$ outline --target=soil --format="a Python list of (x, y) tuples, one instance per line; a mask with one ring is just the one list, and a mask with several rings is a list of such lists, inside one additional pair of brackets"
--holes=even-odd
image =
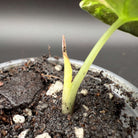
[[(63, 65), (61, 62), (61, 71), (55, 69), (56, 63), (49, 63), (46, 56), (38, 58), (34, 61), (29, 61), (23, 65), (17, 67), (13, 67), (8, 70), (1, 70), (0, 77), (0, 138), (24, 138), (20, 136), (22, 131), (27, 130), (24, 137), (29, 138), (34, 138), (39, 135), (43, 138), (41, 134), (47, 133), (48, 136), (54, 138), (74, 138), (76, 137), (81, 138), (82, 136), (78, 137), (74, 130), (81, 128), (81, 134), (83, 131), (84, 138), (126, 138), (133, 137), (137, 130), (137, 118), (126, 116), (128, 115), (122, 112), (125, 107), (125, 103), (124, 100), (118, 97), (109, 89), (104, 84), (110, 84), (113, 82), (107, 78), (103, 76), (102, 72), (96, 73), (89, 71), (82, 83), (79, 89), (76, 100), (74, 109), (74, 113), (71, 115), (63, 115), (61, 109), (61, 102), (62, 90), (60, 90), (54, 95), (48, 95), (47, 92), (53, 84), (54, 84), (58, 81), (63, 83)], [(17, 114), (25, 117), (25, 121), (21, 123), (18, 123), (13, 120), (14, 115), (18, 115)], [(80, 68), (73, 66), (73, 74), (74, 76), (79, 69)], [(87, 94), (80, 93), (81, 90), (87, 90)], [(124, 126), (124, 122), (128, 122), (126, 126)], [(134, 109), (136, 105), (132, 104)], [(123, 118), (123, 120), (119, 118)]]

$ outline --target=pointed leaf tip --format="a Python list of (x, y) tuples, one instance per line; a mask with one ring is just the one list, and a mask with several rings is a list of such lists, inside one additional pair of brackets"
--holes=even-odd
[(66, 42), (64, 34), (62, 37), (62, 53), (66, 53)]
[(64, 62), (64, 84), (66, 88), (66, 82), (67, 84), (68, 82), (67, 86), (69, 84), (71, 84), (72, 78), (72, 69), (70, 61), (68, 57), (66, 47), (66, 42), (64, 34), (62, 37), (62, 50)]

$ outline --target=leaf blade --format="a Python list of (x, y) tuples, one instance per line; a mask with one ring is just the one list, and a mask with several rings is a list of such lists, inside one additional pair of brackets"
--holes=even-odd
[(121, 30), (132, 34), (136, 36), (138, 36), (138, 0), (116, 0), (118, 1), (112, 0), (82, 0), (80, 3), (80, 7), (85, 10), (92, 15), (101, 20), (107, 24), (111, 24), (110, 25), (115, 22), (118, 18), (122, 18), (126, 19), (129, 23), (127, 23), (123, 25), (119, 28)]

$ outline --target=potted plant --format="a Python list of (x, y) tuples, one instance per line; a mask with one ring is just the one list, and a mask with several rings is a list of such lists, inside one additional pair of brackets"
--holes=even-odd
[[(15, 137), (22, 138), (26, 137), (31, 138), (45, 138), (75, 137), (79, 138), (100, 137), (137, 137), (138, 97), (138, 89), (122, 79), (111, 73), (101, 68), (97, 68), (96, 66), (92, 66), (90, 70), (89, 69), (93, 61), (105, 43), (114, 31), (118, 28), (138, 36), (138, 31), (133, 29), (137, 27), (138, 21), (137, 9), (138, 5), (138, 0), (120, 0), (119, 2), (111, 0), (81, 0), (80, 6), (95, 16), (112, 25), (96, 44), (94, 48), (90, 53), (82, 66), (74, 64), (76, 61), (70, 61), (67, 55), (65, 37), (62, 37), (62, 43), (63, 59), (59, 58), (53, 58), (45, 56), (37, 58), (29, 58), (1, 64), (0, 69), (1, 74), (0, 77), (0, 131), (1, 129), (0, 137), (11, 138)], [(124, 83), (131, 86), (123, 87)], [(64, 64), (62, 63), (64, 58)]]

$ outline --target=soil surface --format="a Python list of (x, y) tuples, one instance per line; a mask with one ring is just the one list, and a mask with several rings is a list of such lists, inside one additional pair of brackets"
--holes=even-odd
[[(81, 138), (128, 138), (133, 136), (137, 130), (137, 118), (132, 117), (128, 117), (127, 114), (121, 114), (125, 106), (124, 100), (116, 96), (111, 90), (107, 88), (105, 84), (110, 84), (113, 82), (102, 75), (102, 72), (98, 73), (94, 73), (89, 71), (82, 83), (80, 87), (78, 92), (74, 109), (74, 113), (71, 115), (63, 115), (61, 109), (61, 102), (63, 79), (63, 71), (64, 69), (63, 64), (57, 66), (57, 64), (53, 62), (49, 63), (46, 56), (42, 57), (38, 58), (33, 62), (31, 60), (24, 64), (18, 67), (13, 67), (8, 70), (1, 70), (0, 77), (0, 138), (39, 138), (76, 138), (74, 137)], [(73, 75), (75, 75), (80, 68), (73, 66)], [(52, 88), (56, 89), (54, 94), (49, 94), (51, 89)], [(124, 126), (124, 122), (127, 121), (127, 125)], [(56, 88), (56, 84), (61, 88)], [(123, 122), (119, 117), (123, 118)], [(19, 119), (17, 115), (20, 115)]]

